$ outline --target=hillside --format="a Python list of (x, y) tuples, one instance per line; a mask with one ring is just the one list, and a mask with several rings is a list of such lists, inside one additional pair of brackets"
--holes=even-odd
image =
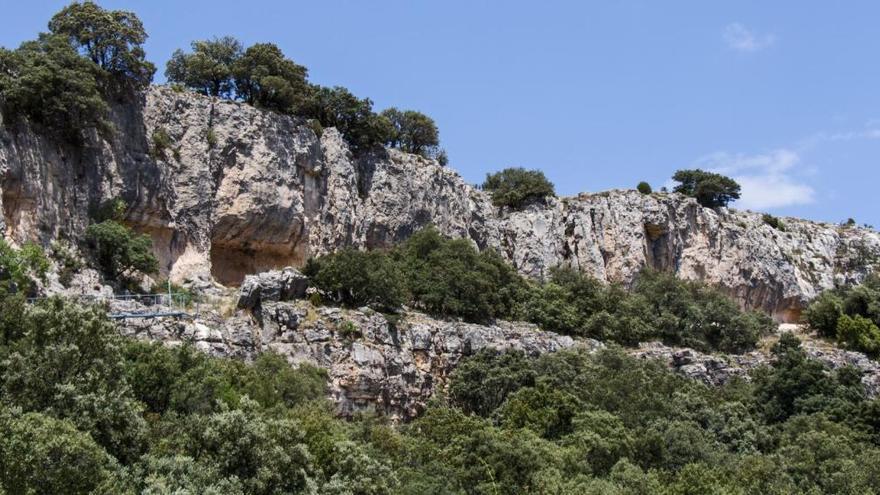
[[(479, 248), (495, 248), (523, 274), (541, 279), (555, 265), (568, 264), (603, 281), (629, 282), (646, 265), (718, 286), (746, 307), (767, 310), (779, 321), (796, 321), (806, 301), (835, 284), (860, 282), (880, 256), (880, 234), (869, 230), (785, 218), (785, 232), (764, 224), (759, 213), (704, 208), (682, 195), (618, 190), (554, 199), (516, 211), (493, 207), (488, 195), (465, 183), (455, 171), (422, 157), (391, 149), (354, 156), (334, 128), (326, 129), (320, 137), (301, 120), (229, 101), (152, 85), (138, 103), (113, 107), (112, 118), (116, 131), (108, 141), (94, 133), (85, 147), (67, 146), (24, 123), (0, 132), (0, 166), (5, 235), (16, 241), (37, 240), (46, 243), (57, 237), (77, 238), (87, 225), (90, 212), (104, 200), (119, 196), (129, 204), (125, 222), (152, 237), (162, 272), (178, 282), (207, 286), (212, 279), (226, 285), (238, 285), (246, 274), (287, 266), (301, 266), (307, 258), (349, 245), (371, 248), (391, 245), (430, 223), (446, 235), (470, 238)], [(167, 149), (157, 150), (154, 136), (161, 131), (171, 138)]]

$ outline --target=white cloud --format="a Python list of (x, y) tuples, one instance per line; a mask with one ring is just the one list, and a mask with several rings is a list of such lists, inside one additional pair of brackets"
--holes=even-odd
[(742, 52), (756, 52), (767, 48), (775, 43), (776, 39), (775, 35), (771, 34), (760, 35), (751, 30), (739, 23), (731, 23), (725, 27), (723, 34), (723, 39), (731, 49)]
[(741, 185), (741, 198), (735, 203), (739, 207), (758, 210), (813, 203), (815, 192), (812, 187), (799, 181), (796, 175), (800, 171), (795, 167), (800, 164), (800, 157), (797, 152), (789, 149), (779, 149), (764, 154), (750, 155), (719, 152), (708, 155), (697, 160), (695, 166), (731, 176)]

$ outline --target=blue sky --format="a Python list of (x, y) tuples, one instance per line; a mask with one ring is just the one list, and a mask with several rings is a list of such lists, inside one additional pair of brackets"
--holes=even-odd
[[(880, 3), (868, 1), (829, 2), (809, 1), (609, 1), (605, 2), (371, 1), (142, 1), (104, 0), (100, 5), (136, 11), (149, 29), (148, 57), (159, 66), (158, 81), (171, 52), (195, 39), (230, 34), (246, 43), (274, 41), (293, 59), (309, 68), (312, 82), (346, 86), (356, 94), (372, 98), (377, 109), (392, 106), (421, 110), (436, 119), (452, 165), (470, 182), (481, 182), (487, 172), (512, 165), (543, 169), (561, 194), (632, 187), (642, 179), (659, 188), (677, 168), (700, 166), (733, 175), (743, 184), (743, 198), (733, 206), (828, 221), (855, 220), (880, 226), (880, 56)], [(66, 1), (5, 2), (0, 44), (10, 48), (44, 30), (48, 18)]]

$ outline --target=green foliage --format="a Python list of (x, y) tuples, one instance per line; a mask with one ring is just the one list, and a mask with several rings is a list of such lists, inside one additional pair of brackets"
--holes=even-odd
[(434, 493), (455, 494), (546, 493), (669, 495), (715, 493), (748, 494), (831, 493), (877, 494), (880, 478), (875, 468), (880, 458), (880, 402), (868, 399), (858, 374), (846, 367), (834, 372), (808, 357), (795, 337), (785, 333), (775, 347), (771, 365), (755, 373), (751, 383), (735, 382), (715, 388), (671, 372), (664, 363), (634, 358), (615, 348), (592, 352), (574, 349), (536, 356), (487, 349), (463, 360), (449, 378), (449, 397), (436, 399), (414, 422), (395, 426), (371, 415), (340, 421), (325, 401), (327, 372), (308, 366), (291, 367), (280, 354), (261, 354), (251, 363), (210, 357), (187, 346), (171, 347), (121, 338), (99, 308), (85, 308), (55, 298), (29, 306), (19, 297), (10, 297), (0, 309), (0, 493), (160, 493), (249, 494), (301, 493), (381, 495)]
[(58, 272), (59, 282), (65, 286), (69, 285), (74, 275), (84, 268), (85, 264), (73, 246), (68, 243), (61, 241), (53, 241), (49, 249), (50, 257), (58, 264)]
[(109, 108), (103, 97), (100, 88), (104, 75), (96, 65), (79, 55), (62, 36), (42, 35), (37, 40), (24, 42), (18, 49), (12, 51), (0, 48), (0, 101), (7, 125), (11, 125), (17, 118), (24, 117), (55, 132), (62, 138), (76, 144), (81, 144), (88, 129), (95, 129), (107, 135), (111, 128), (108, 118)]
[(386, 117), (375, 114), (372, 109), (372, 101), (368, 98), (360, 99), (355, 96), (347, 89), (339, 86), (333, 88), (312, 86), (308, 100), (297, 113), (302, 116), (318, 120), (323, 128), (334, 127), (339, 131), (348, 142), (354, 152), (358, 153), (370, 150), (389, 141), (394, 133), (393, 125)]
[(247, 48), (234, 62), (232, 67), (237, 97), (243, 101), (257, 107), (284, 113), (292, 113), (302, 107), (310, 91), (306, 81), (307, 69), (286, 58), (278, 45), (270, 43), (257, 43)]
[(706, 351), (715, 350), (738, 353), (753, 348), (761, 335), (769, 333), (774, 327), (770, 318), (758, 312), (743, 312), (727, 297), (718, 291), (700, 283), (681, 280), (673, 275), (649, 270), (642, 271), (630, 293), (615, 284), (607, 286), (572, 269), (558, 268), (551, 271), (550, 281), (542, 286), (531, 291), (528, 302), (522, 305), (521, 316), (549, 330), (613, 341), (626, 345), (632, 345), (652, 339), (659, 339), (669, 344), (687, 346)]
[(45, 277), (49, 267), (49, 261), (40, 247), (33, 243), (26, 243), (19, 249), (12, 248), (5, 240), (0, 239), (0, 295), (15, 294), (34, 295), (37, 281), (45, 281)]
[(647, 195), (652, 193), (653, 191), (649, 183), (642, 181), (643, 182), (639, 182), (636, 189), (642, 194), (643, 194)]
[(99, 223), (90, 225), (86, 231), (86, 236), (98, 264), (104, 274), (114, 280), (119, 280), (137, 273), (151, 274), (158, 271), (158, 261), (152, 253), (152, 242), (149, 236), (145, 234), (136, 234), (123, 224), (113, 220), (106, 220)]
[(117, 10), (105, 10), (90, 0), (81, 3), (75, 2), (64, 8), (53, 16), (48, 27), (53, 34), (66, 37), (73, 46), (110, 76), (109, 80), (115, 89), (126, 89), (141, 90), (149, 85), (155, 72), (155, 66), (145, 60), (145, 53), (142, 46), (146, 40), (147, 35), (139, 18), (132, 12)]
[(212, 128), (208, 128), (205, 136), (207, 144), (209, 149), (212, 149), (216, 147), (218, 143), (218, 139), (215, 132)]
[(840, 296), (832, 292), (824, 292), (814, 299), (804, 312), (803, 318), (810, 327), (818, 331), (819, 335), (832, 338), (836, 337), (838, 319), (843, 315), (843, 301)]
[(167, 81), (191, 88), (201, 94), (217, 97), (229, 98), (233, 96), (235, 88), (233, 77), (233, 71), (243, 54), (243, 49), (241, 43), (230, 35), (210, 40), (192, 41), (191, 46), (192, 53), (186, 53), (179, 49), (174, 52), (167, 63), (165, 73)]
[(766, 213), (762, 215), (762, 222), (777, 230), (781, 231), (785, 231), (786, 229), (784, 222), (778, 218), (772, 215)]
[(153, 159), (167, 159), (166, 152), (172, 145), (172, 140), (166, 129), (163, 127), (157, 127), (153, 132), (151, 136), (152, 145), (150, 150), (150, 154)]
[(711, 208), (727, 206), (729, 202), (738, 199), (740, 195), (740, 185), (730, 178), (722, 175), (697, 169), (691, 170), (679, 170), (673, 175), (673, 180), (680, 183), (672, 190), (695, 198), (702, 206)]
[(383, 111), (380, 115), (388, 120), (393, 127), (393, 132), (387, 142), (388, 146), (399, 148), (404, 151), (416, 154), (425, 155), (435, 147), (439, 145), (439, 132), (435, 123), (431, 118), (419, 112), (410, 110), (402, 111), (392, 107)]
[(873, 356), (880, 354), (880, 328), (871, 320), (859, 315), (851, 317), (848, 315), (842, 315), (837, 322), (837, 336), (838, 342), (848, 348), (866, 353), (867, 354)]
[(496, 206), (507, 206), (513, 208), (519, 208), (530, 202), (543, 200), (548, 197), (555, 196), (554, 187), (546, 178), (541, 170), (529, 170), (518, 168), (508, 168), (493, 174), (488, 174), (482, 186), (484, 190), (491, 192), (493, 201)]
[(86, 433), (78, 430), (70, 421), (56, 419), (36, 412), (24, 413), (19, 409), (0, 406), (0, 430), (3, 434), (0, 438), (0, 492), (15, 494), (22, 493), (78, 494), (94, 492), (116, 468), (114, 459)]
[(304, 274), (310, 277), (314, 286), (324, 291), (325, 297), (340, 304), (355, 306), (373, 305), (378, 309), (396, 310), (405, 300), (406, 289), (402, 271), (386, 253), (377, 251), (366, 252), (353, 249), (344, 249), (333, 254), (309, 260), (303, 270)]
[(435, 228), (426, 228), (412, 235), (400, 248), (398, 253), (413, 302), (416, 306), (434, 314), (459, 316), (469, 321), (485, 321), (494, 318), (512, 315), (526, 288), (526, 281), (493, 250), (478, 252), (469, 240), (444, 238)]
[(880, 353), (880, 334), (876, 333), (880, 322), (880, 277), (871, 274), (861, 285), (839, 288), (824, 292), (812, 301), (803, 314), (803, 320), (821, 336), (834, 339), (852, 349), (874, 356)]

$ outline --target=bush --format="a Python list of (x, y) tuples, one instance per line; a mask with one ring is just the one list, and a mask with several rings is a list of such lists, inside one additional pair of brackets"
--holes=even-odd
[(90, 225), (86, 231), (86, 237), (95, 256), (98, 265), (105, 275), (114, 280), (120, 280), (138, 273), (151, 274), (158, 271), (158, 260), (152, 253), (152, 242), (148, 235), (134, 233), (127, 227), (113, 220), (106, 220), (100, 223)]
[(37, 287), (37, 281), (45, 281), (45, 277), (49, 267), (49, 262), (41, 248), (33, 243), (25, 243), (21, 249), (14, 249), (4, 240), (0, 238), (0, 296), (11, 294), (22, 294), (28, 296), (34, 295)]
[(824, 292), (811, 302), (804, 312), (803, 319), (809, 326), (818, 332), (820, 336), (832, 338), (836, 337), (838, 320), (843, 314), (843, 300), (836, 294), (832, 292)]
[(74, 247), (67, 243), (60, 241), (54, 241), (50, 247), (50, 252), (51, 256), (56, 262), (58, 266), (58, 272), (59, 282), (66, 287), (70, 284), (74, 275), (84, 268), (84, 264), (78, 253), (75, 251)]
[(766, 213), (762, 215), (762, 221), (767, 225), (777, 230), (782, 231), (786, 230), (785, 224), (778, 218), (772, 215)]
[(519, 208), (528, 203), (534, 201), (544, 200), (545, 198), (555, 196), (554, 187), (539, 170), (526, 170), (522, 168), (508, 168), (493, 174), (487, 174), (487, 178), (482, 185), (482, 189), (491, 192), (494, 205), (500, 207), (507, 206), (513, 208)]
[(17, 118), (26, 118), (51, 130), (67, 141), (81, 145), (85, 138), (84, 130), (94, 128), (107, 135), (112, 128), (108, 118), (109, 108), (99, 87), (102, 76), (100, 69), (92, 62), (78, 55), (63, 36), (42, 35), (38, 40), (25, 42), (18, 49), (11, 51), (0, 48), (0, 101), (7, 126)]
[(386, 143), (388, 146), (399, 148), (405, 152), (427, 156), (428, 151), (439, 145), (439, 133), (436, 125), (431, 118), (419, 112), (410, 110), (401, 111), (393, 107), (382, 111), (380, 116), (385, 117), (392, 124), (393, 132)]
[(153, 132), (151, 137), (152, 143), (150, 154), (154, 159), (167, 159), (166, 155), (166, 151), (171, 148), (172, 140), (166, 129), (163, 127), (158, 127)]
[(484, 322), (494, 318), (507, 317), (513, 314), (518, 303), (524, 296), (526, 285), (521, 276), (495, 252), (491, 250), (479, 252), (469, 240), (444, 238), (436, 229), (430, 227), (413, 234), (400, 248), (396, 254), (401, 263), (414, 305), (430, 313), (441, 315), (458, 316), (472, 322)]
[(673, 175), (673, 180), (680, 183), (672, 190), (695, 198), (702, 206), (711, 208), (727, 206), (729, 202), (738, 199), (740, 195), (740, 185), (730, 178), (719, 174), (708, 172), (698, 169), (692, 170), (679, 170)]
[(653, 192), (651, 186), (647, 182), (641, 181), (637, 186), (637, 190), (641, 193), (647, 195), (652, 193)]
[(323, 292), (326, 298), (337, 303), (355, 307), (367, 305), (374, 306), (378, 309), (395, 310), (406, 301), (406, 289), (402, 271), (386, 253), (377, 251), (366, 252), (353, 249), (344, 249), (339, 252), (318, 258), (310, 259), (302, 271), (311, 279), (311, 283)]
[(851, 349), (862, 352), (875, 357), (880, 351), (880, 328), (870, 320), (859, 315), (851, 317), (848, 315), (842, 315), (837, 322), (837, 336), (838, 342)]

